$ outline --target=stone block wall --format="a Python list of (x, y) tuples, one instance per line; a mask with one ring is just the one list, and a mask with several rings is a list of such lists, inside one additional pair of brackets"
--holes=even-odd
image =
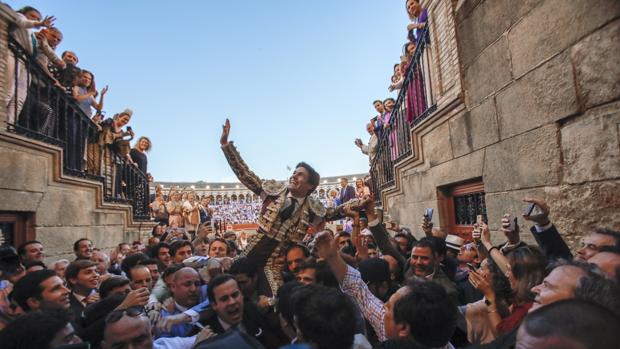
[(59, 158), (49, 151), (51, 147), (41, 144), (26, 145), (13, 142), (14, 135), (0, 131), (0, 155), (3, 159), (0, 169), (0, 211), (6, 211), (34, 213), (35, 237), (44, 244), (48, 262), (63, 258), (73, 259), (72, 246), (74, 241), (83, 237), (91, 239), (96, 247), (106, 250), (112, 249), (120, 242), (140, 239), (140, 230), (149, 230), (150, 225), (142, 228), (129, 226), (127, 222), (127, 209), (109, 209), (98, 207), (98, 184), (94, 182), (70, 183), (64, 180), (56, 180), (54, 173), (58, 166)]
[[(581, 237), (594, 227), (601, 226), (620, 230), (620, 76), (620, 2), (613, 0), (468, 0), (451, 2), (452, 21), (442, 21), (455, 28), (455, 40), (458, 46), (457, 78), (461, 80), (461, 102), (441, 109), (412, 131), (421, 140), (414, 150), (420, 160), (398, 169), (398, 187), (388, 193), (385, 205), (390, 217), (407, 226), (417, 227), (425, 207), (438, 208), (437, 188), (479, 178), (483, 179), (490, 227), (497, 231), (500, 217), (506, 212), (518, 214), (524, 210), (523, 197), (532, 195), (544, 198), (551, 205), (551, 217), (570, 244), (575, 248)], [(435, 225), (446, 227), (441, 214), (434, 217)]]

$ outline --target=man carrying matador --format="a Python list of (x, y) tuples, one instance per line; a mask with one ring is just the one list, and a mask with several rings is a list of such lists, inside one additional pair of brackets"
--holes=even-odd
[(301, 243), (309, 226), (314, 226), (319, 231), (323, 228), (324, 222), (339, 219), (344, 216), (343, 211), (345, 205), (354, 208), (360, 205), (360, 200), (352, 200), (343, 205), (333, 208), (325, 208), (321, 202), (310, 196), (319, 184), (320, 176), (312, 167), (304, 162), (300, 162), (295, 169), (287, 184), (278, 183), (274, 180), (263, 181), (249, 169), (232, 142), (227, 141), (230, 131), (230, 123), (228, 118), (225, 123), (220, 141), (223, 152), (230, 166), (242, 184), (261, 198), (262, 202), (258, 224), (257, 234), (250, 240), (242, 255), (246, 257), (259, 268), (263, 268), (266, 279), (268, 285), (259, 285), (259, 293), (269, 297), (275, 296), (277, 289), (282, 283), (281, 271), (276, 264), (276, 259), (290, 244)]

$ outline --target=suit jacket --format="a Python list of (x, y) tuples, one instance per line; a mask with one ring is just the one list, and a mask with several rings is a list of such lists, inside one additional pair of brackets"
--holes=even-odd
[(339, 198), (341, 203), (345, 203), (351, 200), (356, 198), (356, 193), (355, 188), (354, 188), (348, 184), (345, 188), (341, 188), (339, 195)]
[(81, 318), (82, 318), (84, 309), (85, 309), (84, 305), (76, 298), (73, 292), (72, 292), (69, 297), (70, 303), (70, 307), (69, 309), (71, 314), (74, 321), (79, 323)]
[[(242, 324), (247, 334), (254, 337), (266, 348), (278, 348), (290, 342), (280, 329), (271, 327), (266, 320), (260, 313), (257, 307), (250, 301), (244, 301), (244, 310)], [(216, 314), (211, 308), (206, 311), (201, 313), (200, 323), (205, 326), (209, 326), (214, 333), (221, 334), (226, 332), (220, 323)]]
[(570, 261), (573, 257), (567, 245), (553, 224), (550, 228), (542, 232), (537, 232), (534, 226), (530, 229), (539, 246), (549, 260), (566, 259)]

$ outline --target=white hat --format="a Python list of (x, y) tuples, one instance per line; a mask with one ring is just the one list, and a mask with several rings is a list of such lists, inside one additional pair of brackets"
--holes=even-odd
[(446, 238), (445, 243), (446, 243), (446, 247), (458, 251), (460, 251), (462, 245), (463, 246), (465, 242), (465, 240), (464, 239), (458, 236), (449, 234)]

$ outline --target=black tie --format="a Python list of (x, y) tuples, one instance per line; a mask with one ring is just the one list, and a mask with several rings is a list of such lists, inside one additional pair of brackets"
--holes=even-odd
[(290, 218), (290, 217), (293, 213), (295, 209), (295, 206), (297, 202), (297, 200), (293, 198), (291, 198), (290, 197), (291, 203), (289, 206), (282, 210), (282, 211), (280, 215), (282, 223), (283, 222)]

